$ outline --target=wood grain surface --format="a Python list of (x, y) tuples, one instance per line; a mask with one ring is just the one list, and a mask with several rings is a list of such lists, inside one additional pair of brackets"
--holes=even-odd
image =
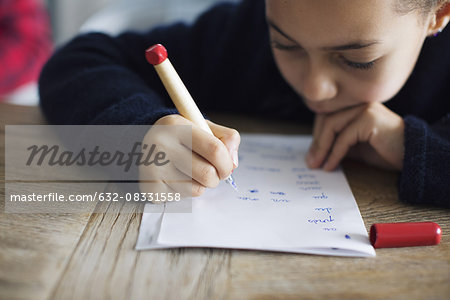
[[(126, 207), (108, 205), (103, 202), (101, 209), (107, 213), (88, 212), (80, 214), (16, 214), (4, 213), (5, 195), (5, 177), (4, 124), (46, 124), (38, 108), (0, 104), (1, 135), (0, 142), (0, 209), (0, 299), (450, 299), (450, 210), (433, 207), (407, 205), (398, 201), (396, 184), (397, 174), (349, 161), (343, 162), (344, 170), (368, 230), (374, 222), (435, 221), (443, 228), (442, 242), (439, 246), (379, 249), (375, 258), (346, 258), (254, 251), (199, 248), (186, 248), (166, 250), (134, 251), (141, 219), (140, 206)], [(233, 126), (243, 132), (307, 133), (311, 130), (296, 124), (278, 121), (270, 122), (264, 119), (252, 119), (224, 114), (209, 114), (210, 118), (218, 123)], [(105, 188), (110, 191), (116, 188), (112, 183)], [(29, 185), (38, 191), (39, 186)], [(128, 213), (121, 213), (122, 209), (127, 209)]]

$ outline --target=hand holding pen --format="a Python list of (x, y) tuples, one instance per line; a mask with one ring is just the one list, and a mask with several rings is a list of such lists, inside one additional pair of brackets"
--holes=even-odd
[[(166, 182), (172, 190), (178, 191), (182, 191), (184, 195), (198, 196), (202, 194), (207, 187), (213, 188), (217, 186), (221, 180), (225, 180), (229, 185), (235, 189), (237, 188), (231, 175), (232, 171), (238, 166), (238, 157), (237, 153), (240, 141), (239, 133), (236, 130), (221, 126), (205, 120), (196, 105), (194, 101), (171, 64), (167, 57), (167, 50), (161, 45), (157, 44), (147, 49), (146, 54), (147, 61), (154, 66), (169, 95), (174, 103), (180, 114), (181, 115), (171, 115), (160, 118), (154, 125), (192, 125), (192, 168), (189, 172), (187, 167), (182, 165), (187, 159), (180, 159), (176, 160), (178, 164), (176, 167), (177, 171), (185, 173), (186, 179), (192, 177), (192, 184), (191, 191), (186, 191), (186, 184), (183, 188), (175, 183)], [(174, 137), (181, 143), (172, 143), (168, 147), (173, 149), (172, 153), (179, 156), (183, 153), (182, 148), (175, 150), (176, 145), (182, 145), (186, 146), (190, 137), (180, 136)], [(157, 139), (164, 144), (169, 143), (161, 138)], [(187, 157), (185, 150), (184, 157)]]

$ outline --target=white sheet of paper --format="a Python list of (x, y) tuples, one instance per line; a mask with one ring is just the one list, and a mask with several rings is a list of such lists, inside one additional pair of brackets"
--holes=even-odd
[[(308, 169), (304, 161), (311, 140), (310, 136), (296, 136), (243, 134), (239, 152), (239, 167), (232, 173), (239, 190), (235, 191), (223, 181), (216, 189), (208, 189), (201, 197), (159, 205), (147, 204), (143, 215), (136, 250), (180, 247), (211, 247), (261, 250), (343, 256), (375, 256), (375, 252), (369, 241), (361, 215), (342, 170), (331, 172)], [(181, 207), (192, 205), (192, 213), (177, 213)]]

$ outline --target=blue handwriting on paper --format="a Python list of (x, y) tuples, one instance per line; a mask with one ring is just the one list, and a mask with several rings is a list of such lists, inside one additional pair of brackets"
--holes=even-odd
[(319, 185), (320, 183), (320, 182), (316, 180), (314, 181), (296, 181), (296, 184), (299, 185)]
[(321, 195), (313, 195), (312, 198), (317, 199), (328, 199), (328, 196), (326, 195), (322, 192)]
[(331, 215), (326, 218), (322, 219), (309, 219), (308, 221), (309, 223), (320, 224), (327, 223), (331, 223), (335, 221), (335, 219), (333, 219)]
[(311, 186), (309, 187), (299, 187), (300, 190), (307, 191), (315, 191), (320, 190), (323, 188), (319, 186)]
[(325, 212), (325, 210), (328, 214), (332, 214), (331, 213), (332, 208), (330, 207), (327, 207), (323, 208), (315, 208), (315, 210)]
[(272, 198), (271, 200), (276, 203), (287, 203), (291, 201), (287, 199), (278, 199)]
[(252, 166), (247, 166), (247, 169), (254, 171), (264, 171), (265, 168), (264, 167)]
[[(329, 215), (325, 218), (320, 218), (310, 219), (307, 221), (311, 223), (318, 224), (331, 223), (335, 221), (331, 214), (333, 209), (332, 207), (317, 207), (313, 210), (328, 214)], [(336, 231), (336, 229), (331, 227), (326, 227), (328, 228), (323, 228), (323, 230), (328, 231)]]
[(270, 168), (255, 166), (246, 166), (246, 168), (253, 171), (270, 172), (279, 172), (282, 170), (279, 168)]
[(299, 174), (297, 175), (298, 179), (314, 179), (317, 177), (313, 174)]
[(257, 201), (259, 200), (259, 198), (255, 198), (244, 196), (239, 196), (238, 198), (242, 200)]
[(295, 150), (293, 146), (291, 145), (280, 145), (280, 147), (283, 151), (288, 152), (293, 152)]
[(251, 193), (256, 193), (260, 192), (256, 189), (252, 189), (248, 191)]
[(322, 186), (320, 186), (320, 182), (317, 180), (305, 180), (306, 178), (309, 179), (314, 179), (315, 177), (315, 175), (311, 174), (299, 174), (297, 175), (300, 180), (296, 181), (296, 184), (301, 186), (297, 187), (301, 190), (306, 191), (315, 191), (322, 190)]
[(275, 145), (276, 144), (270, 143), (266, 143), (255, 141), (247, 141), (245, 145), (244, 145), (246, 149), (249, 148), (267, 149), (274, 149)]
[(285, 155), (267, 154), (261, 154), (261, 158), (266, 159), (282, 160), (285, 161), (291, 161), (295, 160), (296, 157), (293, 155)]
[(272, 191), (270, 191), (270, 194), (275, 195), (286, 195), (286, 193), (284, 192), (276, 191), (278, 192)]

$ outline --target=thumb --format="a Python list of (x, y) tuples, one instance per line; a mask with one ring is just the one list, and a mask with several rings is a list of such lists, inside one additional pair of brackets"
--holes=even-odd
[(240, 135), (238, 131), (234, 129), (219, 125), (212, 122), (208, 120), (207, 122), (209, 126), (215, 137), (222, 141), (229, 151), (234, 165), (234, 168), (238, 167), (238, 150), (240, 143)]

